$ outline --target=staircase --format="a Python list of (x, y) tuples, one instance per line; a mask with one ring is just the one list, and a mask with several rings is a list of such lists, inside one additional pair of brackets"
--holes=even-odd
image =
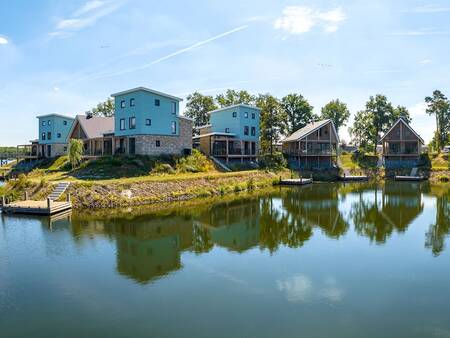
[(70, 184), (69, 182), (61, 182), (56, 186), (52, 192), (48, 197), (50, 200), (54, 201), (58, 200), (65, 191), (66, 191)]
[(231, 172), (232, 170), (226, 166), (226, 165), (216, 158), (212, 156), (210, 156), (210, 159), (219, 167), (226, 172)]

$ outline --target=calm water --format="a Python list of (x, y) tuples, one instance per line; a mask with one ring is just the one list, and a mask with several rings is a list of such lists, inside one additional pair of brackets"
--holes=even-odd
[(278, 189), (263, 194), (215, 202), (210, 200), (197, 205), (191, 202), (159, 212), (128, 209), (122, 213), (110, 211), (97, 215), (77, 214), (61, 219), (0, 217), (0, 337), (81, 337), (85, 336), (118, 337), (327, 337), (450, 337), (450, 247), (450, 211), (449, 190), (424, 185), (388, 183), (382, 186), (317, 184), (296, 189)]

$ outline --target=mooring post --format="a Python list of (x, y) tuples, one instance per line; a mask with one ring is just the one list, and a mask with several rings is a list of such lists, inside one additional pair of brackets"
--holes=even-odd
[(28, 191), (25, 191), (24, 195), (25, 201), (28, 201), (29, 198)]
[(6, 206), (6, 199), (4, 195), (2, 195), (2, 206)]
[(53, 201), (49, 198), (47, 198), (47, 207), (49, 211), (51, 210), (52, 202)]
[(66, 201), (69, 203), (71, 203), (71, 195), (68, 193), (66, 197)]

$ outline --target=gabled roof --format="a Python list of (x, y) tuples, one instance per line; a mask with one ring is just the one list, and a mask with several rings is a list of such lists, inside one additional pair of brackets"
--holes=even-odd
[(244, 108), (253, 109), (261, 111), (261, 109), (255, 106), (244, 104), (235, 104), (237, 105), (233, 105), (221, 108), (208, 112), (208, 114), (212, 114), (213, 113), (222, 111), (226, 110), (240, 107)]
[(36, 118), (43, 118), (54, 117), (58, 117), (66, 119), (74, 120), (74, 117), (71, 117), (55, 113), (51, 114), (48, 114), (36, 116)]
[(110, 95), (113, 97), (119, 96), (135, 92), (139, 91), (143, 91), (151, 93), (157, 95), (169, 98), (173, 100), (179, 101), (183, 101), (183, 99), (178, 97), (174, 96), (164, 93), (154, 90), (144, 87), (139, 87), (131, 89), (125, 91), (119, 92)]
[(329, 123), (331, 123), (337, 139), (338, 144), (339, 142), (339, 137), (334, 125), (333, 121), (330, 119), (326, 119), (328, 120), (317, 121), (313, 122), (298, 130), (289, 136), (285, 138), (282, 142), (295, 142), (300, 140), (306, 137), (319, 129)]
[(381, 139), (381, 142), (400, 122), (404, 122), (403, 123), (416, 137), (418, 137), (422, 144), (426, 144), (425, 143), (421, 136), (416, 133), (415, 131), (408, 123), (404, 118), (400, 117), (392, 127), (385, 133)]
[(68, 135), (68, 139), (73, 132), (76, 126), (77, 122), (79, 123), (83, 131), (88, 139), (99, 138), (103, 137), (104, 134), (114, 133), (114, 117), (93, 117), (88, 119), (85, 115), (77, 115)]

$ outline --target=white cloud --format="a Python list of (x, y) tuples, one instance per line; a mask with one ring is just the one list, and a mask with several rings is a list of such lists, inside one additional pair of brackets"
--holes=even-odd
[(274, 25), (274, 29), (280, 29), (291, 34), (302, 34), (311, 31), (314, 27), (319, 26), (326, 32), (331, 33), (336, 32), (341, 24), (345, 21), (346, 17), (344, 12), (340, 6), (332, 10), (323, 12), (319, 10), (314, 10), (313, 8), (301, 6), (288, 6), (283, 9), (282, 16), (275, 20)]
[(0, 36), (0, 45), (5, 45), (9, 43), (8, 39), (4, 37)]
[(116, 11), (124, 2), (118, 1), (102, 1), (95, 0), (87, 2), (69, 17), (60, 19), (56, 24), (55, 31), (49, 33), (49, 36), (62, 38), (71, 36), (75, 32), (95, 24), (100, 19)]
[(432, 62), (433, 61), (429, 59), (425, 59), (418, 62), (421, 64), (428, 64)]

